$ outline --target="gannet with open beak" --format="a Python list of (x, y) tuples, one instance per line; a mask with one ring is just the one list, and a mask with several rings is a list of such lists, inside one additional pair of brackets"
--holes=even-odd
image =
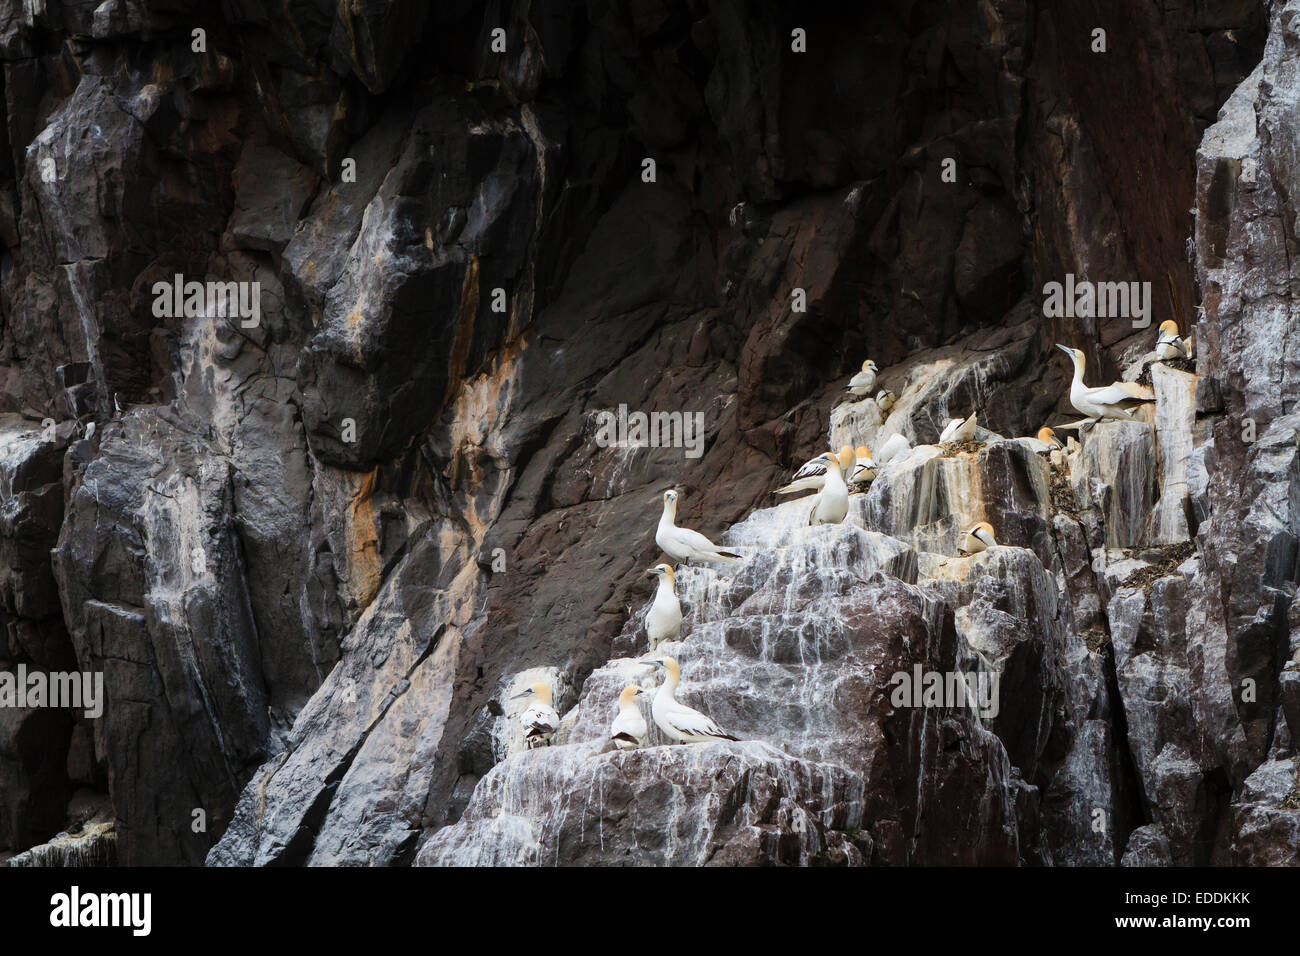
[(659, 563), (645, 573), (658, 577), (658, 584), (655, 597), (645, 619), (649, 650), (653, 652), (662, 641), (676, 639), (680, 632), (682, 620), (682, 614), (679, 601), (675, 593), (674, 572), (668, 564)]
[(741, 556), (730, 551), (720, 549), (700, 532), (675, 526), (677, 492), (670, 490), (663, 495), (664, 506), (655, 536), (656, 544), (676, 562), (690, 561), (719, 562), (732, 562), (741, 560)]
[(676, 660), (670, 657), (664, 657), (652, 663), (666, 671), (665, 679), (656, 692), (652, 704), (652, 716), (657, 726), (670, 738), (680, 743), (700, 743), (718, 740), (739, 740), (718, 727), (709, 717), (676, 701), (674, 694), (680, 680), (680, 668)]
[(543, 683), (535, 683), (527, 690), (515, 696), (515, 699), (533, 697), (533, 702), (518, 716), (528, 750), (544, 744), (548, 744), (559, 726), (559, 716), (553, 706), (553, 693), (550, 687)]
[[(824, 484), (827, 466), (821, 454), (802, 465), (792, 478), (791, 482), (773, 492), (773, 494), (792, 494), (800, 491), (813, 490), (820, 491)], [(841, 470), (846, 472), (852, 469), (854, 463), (853, 450), (848, 446), (843, 446), (840, 453)]]
[[(834, 524), (841, 523), (847, 515), (848, 505), (848, 491), (839, 457), (828, 452), (823, 457), (827, 464), (825, 483), (815, 499), (813, 508), (810, 515), (809, 525)], [(853, 449), (848, 449), (851, 455)]]
[(910, 450), (911, 444), (903, 434), (895, 433), (881, 446), (874, 457), (877, 467), (882, 466), (894, 458)]
[(979, 522), (963, 533), (960, 548), (964, 554), (973, 554), (985, 550), (996, 545), (993, 527), (987, 522)]
[(1159, 361), (1167, 361), (1173, 359), (1190, 359), (1190, 350), (1189, 345), (1184, 339), (1180, 338), (1178, 326), (1174, 320), (1165, 320), (1159, 327), (1159, 333), (1155, 351)]
[(610, 735), (615, 747), (622, 750), (632, 750), (642, 746), (648, 733), (648, 725), (635, 698), (643, 693), (638, 685), (628, 685), (621, 693), (618, 700), (618, 713), (611, 724)]
[(943, 430), (939, 439), (940, 444), (951, 442), (963, 442), (973, 440), (976, 434), (977, 422), (977, 413), (973, 412), (968, 416), (961, 419), (952, 419)]
[(876, 404), (882, 414), (887, 415), (894, 406), (896, 402), (896, 398), (895, 393), (888, 389), (882, 389), (876, 394), (875, 399)]
[(855, 374), (845, 388), (854, 396), (865, 396), (870, 394), (876, 380), (878, 369), (875, 362), (869, 359), (863, 363), (861, 371)]
[(877, 477), (877, 467), (873, 460), (868, 447), (860, 445), (854, 452), (853, 466), (847, 484), (851, 487), (855, 486), (864, 487), (868, 485)]
[(1117, 382), (1108, 386), (1088, 387), (1083, 382), (1086, 365), (1086, 357), (1082, 351), (1058, 344), (1059, 348), (1072, 358), (1074, 365), (1074, 374), (1070, 391), (1070, 402), (1076, 410), (1092, 419), (1095, 425), (1104, 419), (1124, 421), (1141, 421), (1136, 412), (1141, 406), (1156, 401), (1152, 389), (1133, 382)]

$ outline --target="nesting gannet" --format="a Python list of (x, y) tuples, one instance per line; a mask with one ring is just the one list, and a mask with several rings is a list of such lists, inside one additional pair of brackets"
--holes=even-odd
[(894, 458), (910, 450), (911, 446), (909, 441), (904, 435), (895, 433), (881, 446), (874, 457), (877, 467), (882, 466)]
[(527, 690), (515, 696), (517, 698), (533, 697), (533, 701), (520, 715), (519, 719), (527, 747), (531, 749), (543, 744), (548, 744), (558, 728), (560, 720), (558, 714), (553, 706), (553, 696), (551, 688), (543, 683), (535, 683)]
[(845, 388), (854, 396), (865, 396), (870, 394), (876, 380), (878, 369), (875, 362), (869, 359), (863, 363), (861, 371), (855, 374)]
[[(807, 490), (821, 490), (824, 484), (827, 466), (823, 455), (819, 455), (806, 463), (793, 476), (791, 482), (773, 492), (773, 494), (790, 494)], [(841, 471), (851, 471), (855, 461), (852, 447), (842, 446), (840, 454)]]
[(1059, 348), (1072, 358), (1074, 365), (1074, 374), (1070, 392), (1070, 401), (1074, 408), (1097, 423), (1104, 419), (1111, 419), (1123, 421), (1141, 421), (1134, 413), (1141, 406), (1155, 401), (1154, 392), (1149, 388), (1133, 382), (1121, 382), (1099, 387), (1087, 387), (1083, 381), (1087, 358), (1082, 351), (1058, 344)]
[(963, 442), (973, 440), (976, 434), (977, 420), (977, 413), (973, 412), (968, 416), (961, 419), (952, 419), (943, 430), (938, 443), (943, 444), (950, 442)]
[(843, 521), (847, 514), (848, 506), (848, 491), (843, 474), (840, 457), (827, 452), (823, 457), (827, 462), (827, 470), (823, 487), (814, 500), (814, 505), (810, 515), (809, 525), (837, 524)]
[(621, 693), (618, 700), (618, 713), (612, 723), (610, 730), (611, 739), (618, 749), (629, 750), (642, 746), (648, 732), (648, 727), (640, 708), (635, 699), (644, 692), (636, 685), (628, 685)]
[(656, 692), (652, 704), (652, 715), (657, 726), (670, 738), (680, 743), (700, 743), (715, 740), (739, 740), (718, 727), (709, 717), (675, 700), (674, 693), (680, 681), (680, 668), (676, 660), (669, 656), (652, 662), (666, 671), (665, 679)]
[(675, 593), (673, 569), (668, 565), (660, 562), (645, 573), (658, 577), (658, 584), (654, 600), (645, 618), (649, 649), (653, 652), (662, 641), (675, 639), (680, 633), (682, 618), (681, 606)]
[(1064, 446), (1051, 427), (1047, 426), (1043, 426), (1037, 433), (1037, 440), (1047, 445), (1054, 450), (1063, 450)]
[(85, 439), (88, 441), (92, 439), (94, 435), (96, 427), (95, 422), (91, 421), (86, 425), (85, 434)]
[(979, 522), (963, 533), (960, 546), (962, 553), (971, 554), (985, 550), (997, 544), (992, 525), (987, 522)]
[(895, 393), (888, 389), (882, 389), (876, 394), (875, 399), (876, 405), (882, 413), (887, 415), (894, 406), (896, 402), (896, 398)]
[(864, 446), (860, 446), (855, 450), (852, 470), (846, 483), (850, 486), (867, 486), (874, 480), (877, 474), (877, 468), (868, 448)]
[(1178, 326), (1174, 320), (1167, 320), (1161, 323), (1155, 351), (1159, 360), (1166, 361), (1173, 359), (1185, 359), (1190, 358), (1190, 343), (1186, 340), (1180, 338)]
[(675, 525), (677, 493), (670, 489), (663, 496), (664, 506), (655, 537), (656, 544), (676, 562), (686, 561), (729, 562), (742, 560), (740, 555), (719, 548), (701, 533), (690, 529), (680, 528)]

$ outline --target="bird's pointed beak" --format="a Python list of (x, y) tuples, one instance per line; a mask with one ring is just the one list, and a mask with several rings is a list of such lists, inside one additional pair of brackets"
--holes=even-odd
[(515, 700), (525, 698), (531, 694), (531, 690), (528, 690), (512, 696), (510, 699)]
[(1068, 347), (1062, 344), (1057, 343), (1056, 347), (1064, 352), (1068, 355), (1073, 355), (1072, 350)]

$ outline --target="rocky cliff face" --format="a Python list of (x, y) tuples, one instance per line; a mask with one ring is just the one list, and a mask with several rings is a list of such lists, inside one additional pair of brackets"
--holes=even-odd
[[(1297, 4), (908, 0), (860, 5), (699, 2), (286, 3), (277, 9), (231, 0), (200, 13), (161, 0), (0, 4), (6, 147), (0, 151), (0, 600), (6, 625), (0, 667), (104, 673), (103, 717), (0, 708), (0, 853), (16, 861), (224, 864), (887, 863), (1155, 864), (1300, 863), (1300, 628), (1293, 623), (1300, 515), (1291, 331)], [(742, 742), (610, 753), (603, 742), (622, 686), (652, 679), (641, 655), (660, 493), (680, 489), (680, 520), (744, 551), (740, 567), (683, 571), (682, 700), (705, 708)], [(838, 528), (806, 528), (808, 503), (768, 497), (792, 466), (841, 441), (875, 447), (896, 432), (918, 447), (888, 464)], [(1060, 340), (1086, 351), (1091, 384), (1142, 376), (1159, 396), (1148, 422), (1099, 425), (1056, 467), (1026, 435), (1072, 415)], [(1065, 277), (1152, 283), (1151, 320), (1044, 317), (1041, 289)], [(604, 448), (598, 415), (619, 408), (701, 414), (699, 447)], [(919, 667), (997, 686), (997, 711), (898, 705), (891, 676)], [(511, 695), (538, 678), (553, 685), (564, 722), (554, 747), (522, 751)], [(1196, 336), (1194, 367), (1151, 365), (1155, 324), (1171, 317)], [(889, 414), (841, 389), (868, 354), (899, 399)], [(236, 315), (168, 291), (178, 276), (246, 293)], [(934, 447), (946, 420), (978, 408), (985, 442)], [(999, 548), (960, 557), (956, 532), (979, 519), (997, 527)]]

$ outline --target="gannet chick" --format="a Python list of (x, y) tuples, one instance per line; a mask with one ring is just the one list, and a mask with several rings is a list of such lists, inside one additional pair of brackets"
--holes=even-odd
[(658, 576), (658, 584), (654, 600), (646, 616), (645, 621), (649, 650), (653, 652), (662, 641), (676, 639), (680, 632), (682, 620), (681, 606), (675, 593), (674, 572), (668, 564), (659, 563), (645, 573)]
[(615, 747), (622, 750), (632, 750), (642, 746), (648, 732), (648, 727), (640, 708), (635, 699), (644, 692), (636, 685), (628, 685), (621, 693), (618, 700), (618, 713), (611, 724), (610, 735)]
[(894, 406), (896, 402), (896, 398), (895, 393), (888, 389), (882, 389), (876, 394), (875, 399), (877, 406), (882, 413), (887, 415)]
[(718, 727), (709, 717), (676, 701), (674, 695), (680, 681), (680, 668), (676, 660), (669, 656), (653, 662), (666, 671), (665, 679), (656, 692), (652, 704), (652, 716), (657, 726), (670, 738), (680, 743), (701, 743), (716, 740), (739, 740)]
[(992, 525), (987, 522), (979, 522), (963, 533), (960, 548), (964, 554), (973, 554), (985, 550), (997, 544)]
[(690, 529), (680, 528), (675, 525), (677, 493), (672, 489), (664, 493), (664, 506), (655, 536), (656, 544), (676, 562), (690, 561), (721, 562), (741, 561), (741, 556), (732, 552), (720, 549), (701, 533)]
[(859, 397), (869, 395), (876, 381), (878, 369), (874, 361), (869, 359), (863, 363), (861, 371), (855, 374), (845, 388), (853, 395)]
[(532, 703), (520, 715), (519, 720), (528, 749), (549, 743), (559, 725), (559, 716), (553, 706), (553, 696), (551, 688), (543, 683), (535, 683), (527, 690), (515, 696), (515, 699), (529, 697), (534, 698)]
[(1190, 350), (1187, 343), (1179, 335), (1179, 330), (1175, 321), (1167, 320), (1161, 323), (1155, 351), (1159, 361), (1190, 358)]
[(952, 419), (944, 429), (940, 436), (939, 443), (944, 444), (950, 442), (963, 442), (973, 440), (976, 434), (977, 420), (977, 413), (973, 412), (968, 416), (961, 419)]
[(874, 480), (877, 474), (877, 467), (871, 456), (869, 449), (865, 446), (859, 446), (854, 452), (853, 464), (847, 484), (851, 486), (859, 486), (864, 487)]
[(839, 457), (828, 452), (823, 457), (827, 463), (825, 484), (816, 497), (808, 525), (835, 524), (841, 523), (847, 514), (848, 506), (848, 492)]
[(875, 455), (874, 459), (878, 468), (898, 456), (910, 450), (911, 444), (903, 434), (895, 433), (882, 445)]
[(1141, 421), (1136, 412), (1141, 406), (1155, 401), (1154, 393), (1150, 388), (1131, 382), (1120, 382), (1100, 387), (1087, 387), (1083, 381), (1087, 358), (1082, 351), (1058, 344), (1059, 348), (1072, 358), (1074, 365), (1074, 374), (1069, 395), (1071, 403), (1076, 410), (1092, 419), (1095, 425), (1105, 419), (1125, 421)]
[[(805, 463), (795, 474), (790, 483), (776, 490), (772, 494), (788, 494), (808, 490), (820, 491), (825, 482), (826, 466), (823, 456), (820, 455)], [(841, 469), (846, 472), (851, 470), (854, 462), (852, 449), (848, 446), (843, 446), (840, 455)]]

